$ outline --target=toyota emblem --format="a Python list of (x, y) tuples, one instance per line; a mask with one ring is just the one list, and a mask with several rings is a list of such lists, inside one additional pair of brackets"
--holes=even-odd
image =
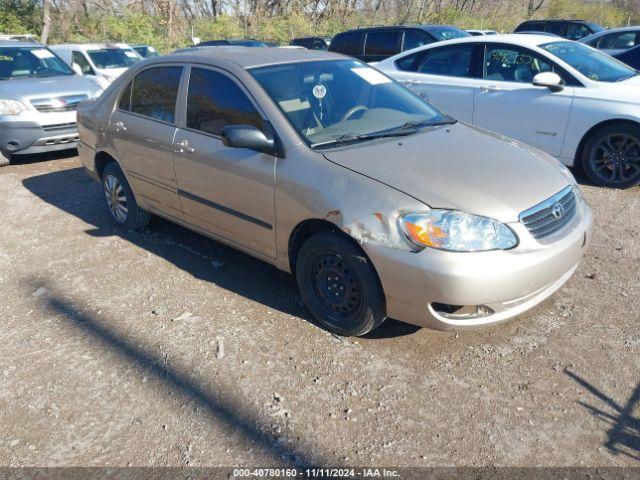
[(558, 220), (562, 218), (564, 216), (565, 210), (564, 206), (560, 203), (555, 203), (557, 204), (554, 204), (551, 210), (551, 213), (554, 218)]

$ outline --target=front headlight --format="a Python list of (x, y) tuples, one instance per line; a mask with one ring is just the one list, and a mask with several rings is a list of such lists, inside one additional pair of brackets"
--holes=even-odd
[(570, 184), (575, 186), (577, 183), (575, 178), (571, 171), (563, 164), (559, 162), (559, 167), (560, 171), (565, 178), (570, 182)]
[(22, 111), (26, 111), (27, 107), (21, 102), (17, 100), (9, 99), (0, 99), (0, 115), (19, 115)]
[(507, 225), (492, 219), (452, 210), (431, 210), (423, 213), (412, 213), (401, 216), (398, 220), (400, 229), (411, 243), (418, 247), (430, 247), (448, 251), (463, 252), (470, 252), (496, 250), (506, 250), (514, 247), (519, 243), (515, 234)]

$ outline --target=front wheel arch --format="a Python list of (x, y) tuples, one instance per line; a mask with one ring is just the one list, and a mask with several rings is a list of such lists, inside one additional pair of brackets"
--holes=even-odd
[(640, 127), (640, 122), (622, 118), (612, 119), (603, 121), (593, 126), (584, 134), (579, 143), (575, 155), (575, 167), (580, 169), (582, 173), (584, 172), (582, 163), (584, 156), (584, 150), (587, 143), (593, 135), (597, 133), (601, 130), (609, 126), (617, 124), (623, 125), (625, 124)]

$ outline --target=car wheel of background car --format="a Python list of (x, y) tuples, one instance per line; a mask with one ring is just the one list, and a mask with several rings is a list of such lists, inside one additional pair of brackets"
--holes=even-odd
[(308, 239), (301, 248), (296, 261), (296, 274), (298, 284), (303, 300), (320, 325), (330, 331), (345, 336), (362, 336), (378, 326), (387, 318), (383, 291), (376, 273), (368, 258), (348, 239), (336, 232), (321, 232)]
[(613, 124), (598, 130), (587, 142), (583, 151), (582, 165), (586, 175), (595, 185), (620, 188), (626, 188), (634, 186), (640, 183), (640, 127), (628, 124)]
[(114, 161), (105, 167), (102, 176), (102, 182), (106, 206), (116, 224), (128, 230), (136, 230), (142, 228), (148, 224), (150, 219), (150, 214), (139, 207), (136, 202), (130, 187), (120, 167)]
[(2, 152), (0, 152), (0, 166), (3, 166), (8, 165), (11, 163), (11, 159), (9, 154), (5, 154)]

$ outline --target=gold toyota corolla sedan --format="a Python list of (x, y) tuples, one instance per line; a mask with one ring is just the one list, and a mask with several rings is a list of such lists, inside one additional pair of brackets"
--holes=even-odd
[(153, 213), (243, 251), (296, 275), (301, 294), (310, 312), (324, 328), (342, 335), (363, 335), (390, 318), (437, 329), (467, 328), (507, 320), (538, 304), (562, 286), (574, 272), (588, 244), (593, 215), (569, 171), (551, 156), (520, 143), (455, 121), (380, 72), (356, 60), (335, 54), (296, 49), (214, 47), (189, 50), (140, 63), (119, 77), (99, 98), (82, 103), (78, 111), (81, 159), (88, 172), (102, 183), (106, 207), (116, 224), (129, 230), (144, 227)]

